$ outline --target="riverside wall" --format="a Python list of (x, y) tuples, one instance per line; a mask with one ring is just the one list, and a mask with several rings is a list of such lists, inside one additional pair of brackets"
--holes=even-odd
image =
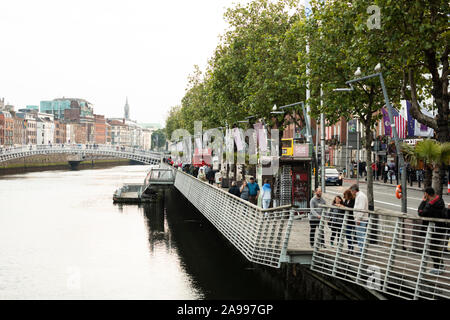
[[(48, 170), (53, 170), (70, 169), (69, 160), (70, 155), (64, 154), (51, 154), (47, 155), (37, 155), (29, 157), (12, 160), (0, 163), (0, 174), (6, 174), (24, 172)], [(131, 160), (125, 159), (107, 157), (96, 156), (87, 158), (79, 164), (80, 169), (84, 167), (101, 166), (129, 165)]]

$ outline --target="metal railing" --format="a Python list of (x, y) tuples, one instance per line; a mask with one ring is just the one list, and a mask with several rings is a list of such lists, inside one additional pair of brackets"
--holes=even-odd
[(294, 212), (289, 205), (270, 209), (262, 209), (217, 187), (213, 186), (179, 170), (176, 170), (175, 187), (222, 233), (249, 261), (272, 267), (279, 268), (282, 262), (287, 261), (287, 247), (294, 216)]
[(29, 145), (17, 147), (0, 148), (0, 162), (37, 155), (48, 154), (75, 154), (80, 156), (93, 155), (106, 156), (110, 157), (123, 158), (137, 161), (152, 165), (160, 163), (162, 154), (158, 152), (144, 150), (136, 148), (106, 145), (98, 145), (66, 144), (58, 144), (56, 145)]
[[(418, 218), (411, 215), (390, 213), (378, 211), (374, 212), (349, 209), (341, 210), (337, 207), (329, 206), (322, 206), (324, 213), (316, 233), (311, 269), (330, 276), (348, 281), (394, 296), (407, 299), (450, 299), (450, 276), (448, 242), (449, 229), (447, 226), (448, 220), (428, 218)], [(361, 230), (362, 224), (356, 225), (353, 216), (353, 212), (364, 212), (368, 216), (366, 228)]]

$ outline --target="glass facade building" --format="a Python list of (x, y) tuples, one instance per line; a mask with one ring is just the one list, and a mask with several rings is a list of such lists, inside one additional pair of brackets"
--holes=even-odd
[(80, 107), (80, 117), (88, 117), (93, 116), (93, 106), (88, 101), (81, 99), (67, 99), (63, 98), (61, 99), (55, 99), (51, 101), (40, 101), (40, 112), (44, 113), (53, 114), (56, 118), (60, 119), (64, 119), (64, 110), (69, 109), (72, 107)]

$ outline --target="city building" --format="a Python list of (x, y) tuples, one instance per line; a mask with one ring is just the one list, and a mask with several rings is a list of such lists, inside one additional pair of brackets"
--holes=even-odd
[(60, 120), (55, 120), (54, 123), (55, 128), (54, 143), (59, 144), (67, 143), (66, 142), (66, 124)]
[(105, 116), (103, 115), (94, 115), (95, 121), (94, 138), (94, 142), (97, 144), (105, 144), (107, 139), (106, 138), (106, 125)]
[(35, 116), (31, 113), (23, 113), (25, 118), (24, 123), (26, 130), (26, 144), (33, 144), (33, 145), (37, 144), (37, 137), (36, 124), (36, 120)]
[(13, 140), (14, 128), (14, 120), (12, 117), (11, 113), (7, 111), (0, 111), (0, 145), (5, 146), (12, 146), (14, 142)]
[(125, 124), (125, 119), (122, 119), (122, 121), (115, 119), (109, 119), (107, 120), (111, 128), (111, 144), (113, 145), (124, 146), (130, 146), (130, 134), (129, 130), (128, 125)]
[(111, 145), (112, 139), (112, 129), (111, 125), (107, 122), (105, 124), (105, 129), (106, 143), (107, 145)]
[(36, 133), (37, 141), (37, 145), (50, 144), (54, 143), (55, 129), (54, 116), (50, 114), (38, 113), (36, 120)]
[(17, 113), (14, 111), (10, 112), (14, 122), (13, 135), (13, 144), (18, 146), (21, 145), (26, 144), (26, 137), (25, 118), (25, 114), (21, 113)]
[(59, 98), (49, 101), (40, 101), (40, 112), (45, 113), (52, 114), (58, 119), (65, 119), (66, 111), (67, 110), (78, 108), (80, 109), (78, 113), (80, 117), (93, 117), (93, 105), (89, 102), (84, 99), (74, 98), (68, 98), (62, 97), (64, 98)]

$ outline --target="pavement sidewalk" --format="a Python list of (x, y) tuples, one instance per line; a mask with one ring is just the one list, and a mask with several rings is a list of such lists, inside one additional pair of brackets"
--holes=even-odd
[[(395, 180), (394, 179), (392, 184), (391, 185), (389, 179), (387, 183), (385, 183), (381, 181), (374, 180), (373, 183), (374, 185), (387, 186), (395, 188), (397, 185)], [(421, 183), (421, 187), (419, 188), (417, 182), (413, 182), (413, 186), (410, 186), (410, 183), (407, 184), (407, 188), (410, 189), (419, 191), (423, 191), (424, 190), (423, 183)], [(356, 178), (349, 179), (345, 178), (344, 177), (344, 182), (350, 183), (356, 183)], [(443, 185), (443, 194), (449, 194), (448, 191), (448, 187), (447, 185)], [(359, 183), (367, 183), (367, 181), (365, 181), (365, 177), (359, 179)]]

